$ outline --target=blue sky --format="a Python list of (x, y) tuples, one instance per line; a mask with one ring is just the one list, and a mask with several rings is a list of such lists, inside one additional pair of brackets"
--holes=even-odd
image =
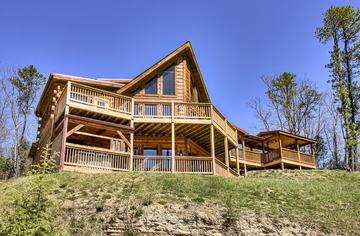
[(317, 1), (313, 0), (253, 1), (186, 1), (145, 0), (119, 1), (32, 1), (2, 0), (0, 7), (0, 66), (22, 66), (33, 64), (45, 75), (55, 72), (93, 78), (106, 77), (132, 78), (187, 41), (191, 42), (211, 98), (213, 102), (232, 122), (249, 131), (254, 132), (254, 126), (257, 122), (252, 111), (247, 104), (253, 96), (264, 96), (264, 88), (260, 76), (277, 74), (287, 71), (294, 73), (313, 82), (320, 89), (327, 89), (328, 72), (324, 66), (328, 61), (328, 47), (321, 44), (314, 38), (314, 32), (317, 26), (321, 25), (322, 14), (329, 6), (351, 4), (359, 8), (359, 1)]

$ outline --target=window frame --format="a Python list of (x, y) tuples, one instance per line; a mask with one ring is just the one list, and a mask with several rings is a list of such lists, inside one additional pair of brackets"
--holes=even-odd
[[(174, 64), (172, 64), (166, 68), (163, 71), (162, 69), (161, 76), (161, 93), (163, 96), (170, 97), (175, 97), (176, 95), (176, 65)], [(164, 94), (164, 72), (170, 68), (173, 67), (173, 89), (174, 93), (172, 94)]]
[[(154, 95), (158, 95), (158, 81), (159, 79), (157, 75), (153, 77), (145, 83), (143, 87), (144, 87), (144, 94), (147, 95), (151, 95), (149, 96)], [(155, 93), (147, 93), (146, 90), (146, 85), (152, 81), (154, 80), (155, 82), (156, 89)]]

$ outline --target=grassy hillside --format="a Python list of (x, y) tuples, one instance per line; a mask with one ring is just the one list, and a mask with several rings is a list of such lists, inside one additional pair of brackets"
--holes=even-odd
[[(275, 217), (286, 218), (294, 222), (300, 222), (318, 227), (325, 232), (334, 231), (347, 234), (355, 234), (360, 231), (360, 172), (330, 171), (297, 171), (263, 171), (252, 173), (248, 178), (228, 178), (207, 176), (171, 174), (129, 173), (87, 174), (65, 172), (47, 175), (42, 184), (47, 197), (51, 200), (52, 215), (56, 214), (56, 221), (61, 222), (63, 229), (71, 234), (84, 234), (89, 231), (102, 228), (111, 211), (105, 211), (105, 209), (115, 209), (117, 204), (132, 204), (129, 211), (135, 209), (137, 205), (147, 206), (152, 204), (169, 205), (176, 203), (206, 204), (223, 206), (228, 217), (239, 217), (242, 212), (251, 211), (257, 214), (267, 214)], [(27, 191), (37, 177), (33, 176), (0, 182), (0, 213), (12, 208), (17, 195)], [(131, 217), (135, 217), (140, 212), (135, 212)]]

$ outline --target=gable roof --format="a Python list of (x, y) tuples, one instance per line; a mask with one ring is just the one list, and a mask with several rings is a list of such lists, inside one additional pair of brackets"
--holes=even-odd
[(298, 135), (285, 131), (281, 130), (272, 130), (270, 131), (264, 131), (257, 134), (257, 136), (262, 137), (272, 136), (277, 135), (283, 135), (292, 138), (296, 139), (301, 140), (308, 143), (316, 143), (316, 141), (317, 140), (313, 139)]
[(204, 91), (205, 97), (207, 101), (205, 102), (210, 102), (210, 98), (203, 79), (197, 62), (190, 42), (188, 40), (187, 42), (166, 56), (160, 60), (143, 72), (137, 76), (117, 91), (119, 93), (123, 93), (130, 92), (141, 81), (160, 67), (172, 60), (173, 60), (178, 57), (184, 53), (188, 56), (189, 62), (193, 65), (195, 70), (198, 74), (201, 86), (202, 86)]

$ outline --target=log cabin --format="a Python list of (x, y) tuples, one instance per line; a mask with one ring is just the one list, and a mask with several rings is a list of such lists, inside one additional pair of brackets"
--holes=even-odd
[(33, 163), (41, 162), (41, 152), (46, 144), (51, 144), (52, 152), (57, 154), (57, 162), (60, 170), (88, 172), (119, 171), (142, 171), (180, 173), (192, 173), (225, 176), (238, 176), (250, 170), (269, 168), (303, 168), (312, 169), (316, 168), (313, 147), (315, 140), (279, 130), (268, 131), (253, 135), (238, 127), (226, 118), (211, 101), (192, 48), (189, 41), (169, 54), (133, 79), (112, 79), (104, 78), (92, 79), (54, 73), (50, 75), (35, 111), (39, 121), (37, 138), (32, 149)]

